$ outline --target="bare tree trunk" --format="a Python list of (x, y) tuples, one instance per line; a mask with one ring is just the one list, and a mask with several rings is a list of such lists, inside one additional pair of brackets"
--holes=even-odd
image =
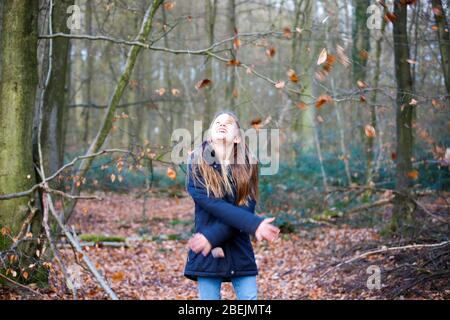
[[(227, 68), (228, 80), (226, 88), (226, 96), (229, 100), (229, 107), (234, 108), (236, 104), (236, 98), (237, 93), (236, 82), (236, 71), (237, 73), (236, 67), (232, 66)], [(236, 7), (235, 0), (228, 0), (228, 12), (229, 24), (228, 28), (229, 36), (234, 36), (234, 30), (238, 30), (236, 20)], [(238, 56), (238, 50), (231, 50), (235, 56), (229, 59), (238, 59), (237, 54)]]
[[(206, 28), (208, 39), (208, 46), (214, 44), (214, 30), (216, 13), (217, 5), (217, 0), (206, 0), (206, 8), (205, 6), (206, 14)], [(204, 120), (205, 126), (209, 126), (210, 121), (212, 121), (213, 112), (212, 89), (213, 86), (208, 86), (204, 89), (205, 97)], [(207, 59), (205, 73), (205, 78), (211, 80), (214, 86), (213, 76), (212, 59), (208, 57)]]
[[(367, 58), (370, 47), (370, 31), (367, 27), (367, 16), (366, 12), (371, 3), (371, 0), (353, 0), (354, 10), (353, 41), (352, 54), (352, 66), (353, 70), (352, 75), (352, 88), (356, 85), (358, 81), (366, 81), (367, 74), (366, 70), (367, 66)], [(362, 142), (365, 143), (365, 148), (366, 158), (369, 158), (371, 152), (370, 145), (372, 138), (366, 137), (364, 131), (365, 116), (363, 112), (366, 105), (361, 102), (362, 105), (358, 106), (357, 107), (356, 115), (357, 131)], [(369, 176), (369, 168), (366, 167), (366, 176)]]
[[(302, 92), (308, 97), (312, 96), (312, 84), (313, 70), (312, 65), (313, 61), (312, 56), (314, 51), (311, 47), (312, 31), (310, 31), (312, 28), (315, 9), (315, 1), (309, 0), (305, 0), (303, 9), (302, 22), (300, 27), (304, 29), (300, 36), (299, 43), (300, 43), (299, 64), (300, 69), (299, 72), (301, 76)], [(309, 106), (301, 112), (301, 122), (300, 127), (302, 146), (303, 150), (314, 150), (315, 146), (315, 135), (314, 130), (315, 116), (314, 101), (308, 101), (306, 98), (301, 100)]]
[[(68, 105), (67, 96), (68, 88), (66, 83), (69, 55), (69, 39), (65, 38), (53, 39), (52, 62), (52, 71), (44, 96), (42, 124), (42, 132), (41, 139), (45, 174), (50, 175), (57, 171), (63, 165), (64, 149), (64, 135), (66, 124), (64, 120), (68, 111)], [(63, 0), (54, 2), (52, 22), (52, 28), (54, 33), (60, 32), (67, 33), (71, 33), (66, 24), (67, 18), (67, 8), (74, 3), (74, 0)]]
[[(171, 74), (170, 69), (171, 71), (171, 64), (172, 58), (168, 55), (164, 55), (164, 78), (167, 88), (167, 94), (171, 96), (171, 90), (173, 86), (172, 83)], [(167, 141), (165, 142), (169, 146), (171, 146), (171, 135), (174, 129), (174, 118), (175, 116), (173, 110), (174, 104), (170, 101), (165, 102), (165, 103), (169, 110), (168, 114), (167, 125), (170, 130), (167, 134)], [(162, 10), (163, 14), (163, 23), (166, 24), (166, 12), (163, 6)], [(169, 45), (168, 37), (164, 37), (164, 44), (167, 49)]]
[[(386, 21), (387, 20), (383, 19), (381, 29), (378, 34), (378, 37), (376, 41), (375, 64), (374, 77), (372, 87), (378, 89), (381, 70), (380, 62), (381, 58), (382, 48), (382, 43), (384, 35), (386, 25)], [(373, 161), (375, 152), (374, 147), (374, 138), (367, 138), (367, 168), (366, 183), (369, 184), (372, 180), (374, 174), (373, 165)], [(376, 112), (377, 90), (373, 90), (371, 98), (371, 119), (370, 123), (373, 128), (377, 131), (377, 116)], [(382, 144), (381, 146), (381, 142), (379, 147), (381, 152)], [(387, 9), (384, 9), (386, 14)], [(379, 134), (376, 135), (379, 136)]]
[[(88, 40), (86, 42), (87, 58), (87, 63), (85, 83), (85, 91), (84, 89), (85, 97), (84, 102), (89, 104), (93, 104), (92, 90), (93, 67), (93, 57), (92, 42)], [(82, 110), (82, 116), (84, 124), (83, 131), (83, 141), (85, 146), (89, 145), (89, 132), (90, 125), (89, 120), (91, 112), (91, 108), (87, 107)], [(92, 5), (93, 7), (92, 1), (87, 1), (85, 14), (86, 20), (86, 30), (87, 34), (92, 35)]]
[[(37, 52), (38, 2), (33, 0), (26, 1), (7, 1), (2, 4), (5, 13), (2, 23), (2, 51), (0, 57), (2, 68), (0, 87), (0, 194), (9, 194), (30, 189), (36, 182), (36, 175), (33, 165), (32, 142), (32, 134), (36, 89), (38, 83), (37, 72)], [(0, 234), (0, 252), (7, 250), (12, 246), (12, 239), (20, 234), (23, 227), (28, 228), (34, 237), (39, 237), (42, 221), (42, 210), (31, 210), (30, 207), (36, 207), (39, 200), (34, 193), (32, 196), (0, 201), (0, 228), (4, 228)], [(35, 257), (37, 245), (36, 241), (24, 241), (17, 247), (18, 261), (19, 267), (26, 268)], [(46, 274), (35, 275), (30, 271), (28, 281), (36, 281), (38, 276), (46, 279)], [(0, 270), (5, 267), (3, 258), (0, 262)], [(18, 281), (26, 281), (23, 277), (19, 274)], [(14, 270), (18, 266), (11, 266)]]
[(441, 62), (445, 83), (446, 88), (448, 97), (446, 98), (450, 99), (450, 43), (450, 38), (448, 25), (444, 9), (443, 9), (441, 0), (432, 0), (432, 4), (435, 18), (436, 20), (437, 30), (439, 45), (441, 56)]
[[(410, 104), (412, 98), (413, 88), (413, 83), (411, 74), (410, 65), (407, 60), (409, 59), (409, 46), (407, 34), (407, 5), (401, 4), (402, 0), (395, 0), (394, 5), (394, 13), (396, 17), (393, 27), (395, 70), (397, 86), (396, 130), (397, 128), (396, 145), (396, 186), (397, 192), (408, 195), (410, 186), (410, 181), (408, 174), (412, 168), (411, 159), (413, 155), (413, 142), (412, 119), (414, 110), (414, 106)], [(396, 194), (394, 204), (393, 215), (391, 221), (391, 231), (396, 232), (404, 232), (405, 228), (414, 224), (414, 217), (407, 198), (400, 195)]]

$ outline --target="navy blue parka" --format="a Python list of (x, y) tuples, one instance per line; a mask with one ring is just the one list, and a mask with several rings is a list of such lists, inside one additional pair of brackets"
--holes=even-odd
[[(201, 252), (197, 254), (190, 249), (188, 253), (184, 274), (189, 279), (196, 281), (198, 276), (211, 277), (221, 277), (222, 281), (229, 282), (231, 277), (257, 275), (258, 271), (250, 236), (255, 234), (256, 230), (264, 218), (255, 215), (256, 200), (251, 199), (248, 205), (235, 205), (236, 188), (233, 184), (233, 195), (228, 194), (221, 198), (216, 198), (211, 193), (208, 197), (205, 186), (192, 178), (192, 163), (188, 162), (187, 167), (187, 191), (193, 199), (195, 204), (195, 232), (203, 234), (214, 248), (221, 247), (224, 252), (225, 258), (214, 258), (210, 252), (205, 258)], [(219, 162), (214, 160), (215, 154), (211, 147), (211, 154), (212, 160), (209, 165), (220, 172), (221, 168)], [(202, 148), (209, 146), (208, 142), (203, 142)]]

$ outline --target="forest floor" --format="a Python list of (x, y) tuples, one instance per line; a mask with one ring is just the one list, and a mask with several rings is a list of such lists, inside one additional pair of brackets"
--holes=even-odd
[[(376, 228), (357, 227), (342, 223), (338, 225), (329, 224), (311, 228), (300, 228), (294, 233), (283, 234), (273, 243), (253, 242), (257, 264), (259, 268), (258, 285), (259, 299), (448, 299), (450, 295), (448, 276), (430, 281), (420, 281), (409, 289), (408, 273), (403, 277), (388, 271), (394, 271), (409, 267), (411, 252), (401, 255), (379, 254), (370, 256), (336, 268), (337, 264), (359, 254), (383, 246)], [(123, 195), (98, 193), (104, 200), (83, 200), (78, 203), (73, 218), (69, 223), (79, 234), (95, 234), (127, 237), (126, 243), (117, 247), (99, 244), (84, 247), (88, 254), (120, 299), (197, 299), (196, 283), (184, 277), (183, 272), (188, 250), (187, 240), (191, 234), (194, 205), (190, 197), (174, 198), (151, 196), (146, 202), (146, 215), (142, 216), (143, 198), (135, 199), (133, 195)], [(65, 288), (58, 264), (53, 261), (50, 274), (50, 286), (45, 289), (34, 288), (38, 295), (22, 289), (0, 289), (0, 299), (72, 299), (72, 293)], [(66, 246), (60, 252), (70, 274), (80, 273), (78, 299), (104, 299), (108, 298), (90, 273), (78, 267), (72, 250)], [(367, 283), (370, 275), (367, 268), (372, 265), (379, 269), (381, 289), (369, 289)], [(223, 299), (236, 299), (231, 284), (225, 282), (222, 286)]]

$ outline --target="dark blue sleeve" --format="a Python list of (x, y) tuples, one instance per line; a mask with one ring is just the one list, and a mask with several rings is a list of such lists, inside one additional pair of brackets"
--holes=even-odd
[(187, 191), (191, 196), (196, 204), (200, 206), (210, 214), (217, 218), (227, 225), (243, 231), (251, 235), (254, 235), (259, 225), (264, 219), (242, 208), (229, 203), (223, 199), (214, 197), (212, 195), (208, 196), (205, 187), (201, 185), (198, 180), (195, 185), (192, 176), (192, 165), (188, 163), (188, 180)]
[[(233, 236), (237, 229), (230, 226), (226, 224), (219, 220), (218, 220), (213, 223), (205, 226), (199, 229), (199, 233), (203, 234), (210, 243), (213, 248), (221, 246), (225, 242)], [(254, 200), (250, 200), (248, 206), (242, 206), (243, 209), (253, 213), (255, 209), (256, 203)]]

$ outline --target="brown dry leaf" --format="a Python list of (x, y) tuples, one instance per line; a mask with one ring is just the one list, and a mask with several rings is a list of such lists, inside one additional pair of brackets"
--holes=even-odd
[(175, 180), (176, 178), (176, 172), (173, 168), (169, 167), (167, 170), (167, 173), (166, 174), (170, 179)]
[(319, 109), (324, 105), (333, 101), (332, 97), (326, 94), (322, 94), (324, 95), (320, 95), (316, 101), (315, 105), (317, 109)]
[(363, 60), (367, 60), (369, 56), (369, 55), (368, 51), (364, 50), (361, 50), (359, 53), (360, 59)]
[(227, 63), (228, 66), (239, 66), (241, 64), (239, 60), (233, 59), (231, 61), (230, 59)]
[(116, 178), (115, 174), (111, 174), (110, 179), (113, 184)]
[(165, 2), (164, 5), (164, 9), (170, 11), (168, 10), (172, 10), (174, 8), (175, 4), (175, 2), (173, 1), (169, 1), (171, 2)]
[(204, 79), (200, 81), (195, 85), (195, 87), (198, 91), (199, 90), (208, 86), (211, 85), (211, 80), (207, 79)]
[(233, 46), (235, 50), (238, 50), (241, 45), (240, 39), (237, 37), (236, 37), (233, 42)]
[(287, 74), (291, 82), (298, 83), (298, 77), (293, 69), (289, 69), (287, 72)]
[(307, 106), (304, 102), (300, 102), (296, 104), (297, 105), (295, 106), (301, 110), (305, 110), (307, 107)]
[(367, 124), (364, 129), (365, 133), (366, 136), (370, 138), (374, 138), (376, 135), (376, 131), (374, 127), (370, 124)]
[(166, 90), (165, 88), (160, 88), (154, 91), (157, 93), (161, 96), (165, 94)]
[(262, 127), (262, 119), (260, 118), (256, 118), (251, 121), (251, 126), (256, 129), (258, 130), (259, 129)]
[(172, 88), (171, 92), (173, 96), (179, 96), (180, 94), (180, 90), (176, 88)]
[(415, 180), (417, 180), (419, 176), (419, 172), (416, 170), (412, 170), (408, 172), (407, 175), (410, 179)]
[(291, 38), (291, 29), (289, 27), (285, 27), (284, 29), (283, 27), (283, 36), (284, 36), (289, 39)]
[(317, 65), (321, 65), (322, 64), (326, 61), (327, 61), (327, 51), (325, 47), (321, 52), (317, 61)]
[(269, 47), (271, 48), (266, 49), (266, 54), (269, 58), (273, 58), (276, 53), (276, 49), (273, 47)]
[(391, 22), (394, 23), (396, 21), (397, 17), (394, 13), (390, 12), (387, 12), (384, 17), (387, 22)]
[(347, 67), (351, 65), (350, 59), (348, 57), (345, 52), (345, 50), (342, 46), (338, 45), (336, 47), (338, 59), (341, 64), (345, 67)]
[(368, 87), (367, 83), (361, 80), (358, 80), (357, 83), (357, 85), (359, 89), (363, 89)]

